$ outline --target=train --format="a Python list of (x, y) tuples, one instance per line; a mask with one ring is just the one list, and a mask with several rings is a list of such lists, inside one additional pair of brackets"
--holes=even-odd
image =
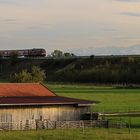
[(35, 48), (34, 49), (30, 49), (16, 50), (0, 50), (0, 56), (3, 57), (10, 57), (14, 55), (17, 55), (19, 57), (45, 57), (46, 55), (46, 50), (42, 48), (37, 48), (39, 49)]

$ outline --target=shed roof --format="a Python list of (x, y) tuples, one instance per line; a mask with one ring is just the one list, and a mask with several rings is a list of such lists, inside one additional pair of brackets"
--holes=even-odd
[(0, 97), (14, 97), (21, 96), (19, 97), (24, 96), (56, 96), (53, 92), (48, 89), (47, 87), (40, 83), (1, 83), (0, 86)]
[(44, 97), (42, 96), (38, 97), (40, 96), (35, 96), (33, 97), (0, 97), (0, 106), (8, 106), (12, 105), (16, 106), (18, 105), (22, 106), (29, 105), (77, 105), (84, 106), (94, 104), (98, 102), (94, 101), (84, 100), (71, 98), (59, 96), (48, 96), (50, 97), (44, 96)]
[(56, 105), (60, 104), (67, 105), (89, 105), (97, 103), (96, 101), (83, 100), (79, 99), (70, 98), (66, 97), (58, 96), (53, 92), (47, 88), (47, 87), (40, 83), (2, 83), (4, 84), (0, 84), (0, 106), (6, 106), (29, 105)]

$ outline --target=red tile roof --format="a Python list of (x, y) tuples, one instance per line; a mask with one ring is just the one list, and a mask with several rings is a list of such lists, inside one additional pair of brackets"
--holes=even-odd
[(55, 94), (46, 87), (43, 85), (39, 83), (4, 83), (0, 84), (0, 97), (8, 97), (23, 96), (56, 96)]

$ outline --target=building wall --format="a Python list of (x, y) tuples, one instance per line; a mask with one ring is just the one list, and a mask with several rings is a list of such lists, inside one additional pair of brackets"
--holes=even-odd
[(43, 120), (58, 121), (75, 120), (80, 120), (83, 114), (90, 111), (90, 107), (85, 106), (87, 107), (70, 106), (59, 105), (57, 106), (31, 106), (23, 107), (24, 106), (17, 107), (1, 107), (0, 110), (0, 122), (18, 122), (22, 121), (22, 123), (26, 123), (26, 120), (30, 121), (31, 120)]

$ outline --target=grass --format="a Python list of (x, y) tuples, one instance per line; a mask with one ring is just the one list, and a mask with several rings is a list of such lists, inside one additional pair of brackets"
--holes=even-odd
[(52, 90), (58, 95), (63, 96), (77, 98), (91, 100), (96, 100), (102, 102), (93, 107), (94, 111), (107, 112), (117, 112), (136, 111), (140, 111), (140, 89), (118, 89), (110, 87), (101, 87), (95, 86), (89, 85), (91, 86), (79, 85), (53, 85), (48, 84), (48, 87)]
[(0, 132), (0, 140), (140, 140), (140, 132), (137, 128), (136, 130), (132, 129), (130, 135), (128, 129), (124, 129), (122, 132), (122, 129), (107, 129), (99, 128), (95, 128), (93, 129), (84, 129), (86, 130), (80, 129), (75, 129), (63, 130), (65, 129), (59, 130), (47, 130), (29, 131), (22, 131), (4, 132)]
[[(103, 112), (101, 113), (108, 112), (120, 112), (139, 111), (140, 113), (140, 89), (122, 89), (110, 87), (106, 87), (102, 86), (103, 87), (98, 86), (88, 85), (65, 85), (47, 84), (50, 89), (54, 91), (57, 95), (63, 96), (76, 98), (83, 99), (99, 101), (101, 102), (95, 106), (92, 107), (93, 111), (96, 112)], [(121, 119), (125, 122), (129, 123), (129, 122), (131, 118), (131, 126), (136, 127), (140, 127), (140, 117), (119, 117), (119, 119)], [(113, 119), (118, 119), (117, 117)], [(108, 119), (110, 119), (109, 117)]]

